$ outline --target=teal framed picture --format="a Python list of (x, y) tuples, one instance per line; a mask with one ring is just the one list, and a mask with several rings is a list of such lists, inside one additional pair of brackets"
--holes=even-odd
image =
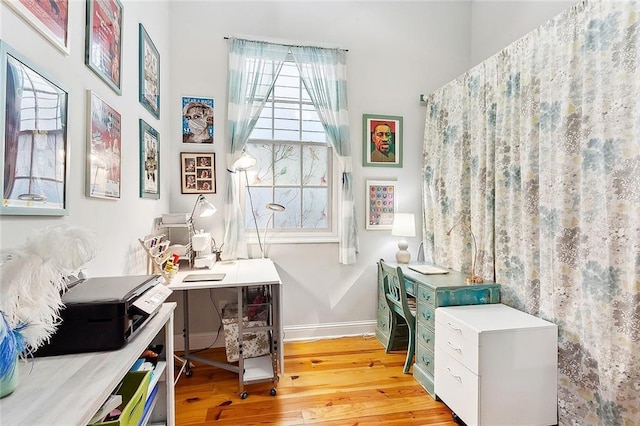
[(140, 198), (156, 199), (160, 199), (160, 144), (159, 135), (157, 131), (142, 119), (139, 120), (140, 134)]
[(403, 131), (403, 120), (401, 116), (389, 116), (383, 115), (363, 114), (363, 166), (368, 167), (402, 167), (403, 147), (402, 143)]
[(2, 109), (0, 116), (0, 133), (1, 137), (0, 162), (4, 168), (0, 176), (0, 183), (3, 193), (0, 215), (33, 215), (62, 216), (68, 214), (69, 152), (68, 131), (68, 91), (65, 87), (3, 41), (0, 41), (0, 102)]
[(139, 101), (155, 118), (160, 119), (160, 56), (158, 51), (148, 34), (143, 25), (139, 23)]

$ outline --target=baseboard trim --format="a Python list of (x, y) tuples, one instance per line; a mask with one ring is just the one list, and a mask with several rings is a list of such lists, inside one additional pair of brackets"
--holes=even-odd
[[(370, 321), (359, 321), (339, 323), (310, 324), (284, 327), (284, 342), (296, 341), (326, 339), (350, 336), (365, 335), (375, 335), (376, 321), (372, 320)], [(225, 347), (224, 334), (221, 332), (216, 340), (216, 333), (206, 332), (208, 333), (190, 333), (190, 350), (197, 350), (212, 347)], [(174, 335), (174, 350), (179, 351), (184, 351), (184, 342), (182, 334)]]

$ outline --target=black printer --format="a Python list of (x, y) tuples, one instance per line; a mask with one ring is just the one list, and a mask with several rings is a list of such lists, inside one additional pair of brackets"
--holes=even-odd
[(44, 356), (113, 350), (124, 346), (158, 310), (167, 297), (171, 294), (171, 290), (161, 283), (161, 277), (156, 275), (98, 277), (79, 280), (70, 284), (69, 289), (62, 297), (64, 306), (61, 312), (62, 321), (48, 343), (44, 345), (35, 352), (35, 356)]

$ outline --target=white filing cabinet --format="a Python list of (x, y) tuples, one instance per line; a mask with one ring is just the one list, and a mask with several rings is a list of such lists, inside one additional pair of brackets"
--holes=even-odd
[(468, 425), (508, 426), (525, 425), (557, 425), (557, 325), (501, 304), (487, 304), (436, 308), (435, 316), (435, 393), (456, 415)]

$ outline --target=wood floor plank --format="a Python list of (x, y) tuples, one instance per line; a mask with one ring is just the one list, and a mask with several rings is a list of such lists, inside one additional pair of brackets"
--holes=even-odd
[[(369, 337), (351, 337), (337, 339), (285, 343), (285, 375), (280, 378), (276, 396), (269, 395), (272, 384), (268, 382), (244, 386), (250, 396), (244, 400), (240, 398), (237, 374), (196, 362), (192, 377), (181, 377), (176, 386), (176, 425), (181, 426), (206, 425), (341, 425), (408, 425), (455, 426), (449, 409), (443, 403), (434, 401), (410, 374), (402, 374), (405, 352), (387, 354), (376, 339)], [(199, 354), (208, 358), (225, 361), (224, 348), (215, 348)]]

